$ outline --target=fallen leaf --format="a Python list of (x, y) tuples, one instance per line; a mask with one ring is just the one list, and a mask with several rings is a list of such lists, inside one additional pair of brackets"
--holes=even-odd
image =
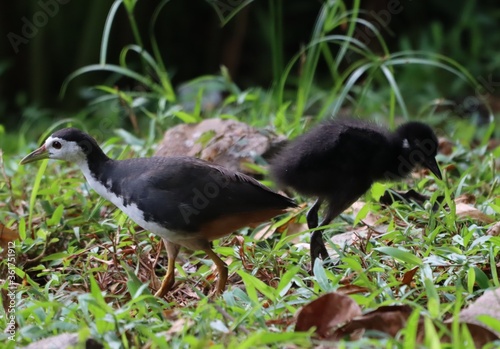
[(294, 321), (293, 317), (278, 317), (280, 318), (266, 320), (266, 322), (265, 322), (267, 326), (274, 326), (287, 327), (291, 325)]
[(19, 239), (19, 237), (20, 237), (18, 232), (8, 228), (0, 222), (0, 240), (2, 244), (5, 243), (11, 242)]
[(458, 217), (465, 218), (465, 217), (470, 218), (478, 222), (485, 224), (490, 224), (494, 222), (494, 220), (490, 217), (473, 206), (468, 204), (460, 202), (456, 204), (456, 214)]
[[(483, 348), (487, 344), (496, 340), (500, 338), (489, 330), (482, 326), (477, 325), (473, 323), (469, 323), (465, 322), (463, 325), (467, 326), (469, 332), (474, 342), (475, 348)], [(448, 343), (452, 343), (452, 338), (446, 335), (441, 338), (441, 342)], [(452, 329), (452, 324), (447, 322), (446, 327), (451, 331)]]
[(475, 195), (468, 193), (461, 195), (454, 200), (455, 202), (455, 204), (461, 203), (466, 204), (473, 205), (476, 203), (476, 199)]
[[(361, 309), (355, 301), (346, 295), (334, 292), (326, 294), (313, 301), (302, 308), (298, 315), (295, 331), (307, 331), (316, 326), (315, 332), (319, 338), (330, 338), (331, 334), (338, 328), (361, 314)], [(359, 338), (362, 332), (356, 334)]]
[(58, 335), (45, 338), (32, 343), (25, 347), (25, 349), (49, 349), (56, 348), (65, 349), (77, 347), (83, 347), (91, 349), (100, 349), (105, 347), (102, 344), (91, 338), (85, 339), (81, 339), (78, 333), (63, 333)]
[(454, 164), (448, 164), (446, 165), (442, 165), (441, 168), (442, 172), (450, 173), (456, 170), (457, 170), (457, 166)]
[(438, 140), (438, 149), (439, 153), (446, 155), (451, 155), (453, 151), (453, 149), (454, 143), (450, 140), (444, 137), (439, 137)]
[[(298, 223), (296, 218), (294, 217), (287, 222), (275, 229), (271, 228), (275, 225), (272, 222), (263, 226), (262, 228), (253, 235), (254, 239), (259, 240), (264, 240), (270, 238), (273, 234), (278, 233), (278, 234), (283, 233), (286, 229), (286, 235), (288, 236), (308, 230), (307, 224), (303, 223)], [(300, 243), (300, 236), (297, 236), (295, 239), (291, 240), (292, 243)]]
[(269, 223), (265, 225), (255, 233), (254, 232), (254, 236), (253, 236), (255, 240), (264, 240), (270, 238), (274, 233), (274, 229), (272, 229), (273, 224), (271, 223)]
[[(369, 211), (365, 217), (361, 220), (365, 225), (370, 226), (376, 226), (377, 222), (381, 219), (381, 215), (374, 214), (372, 211)], [(351, 207), (353, 216), (356, 217), (360, 211), (366, 204), (365, 202), (361, 201), (355, 201), (357, 202), (353, 203)]]
[(344, 326), (338, 329), (330, 339), (337, 340), (349, 335), (353, 338), (351, 334), (361, 330), (366, 331), (377, 331), (385, 333), (393, 337), (403, 328), (405, 327), (408, 317), (411, 315), (412, 311), (411, 307), (404, 305), (399, 305), (395, 306), (383, 306), (371, 312), (365, 314), (352, 320)]
[(6, 227), (1, 222), (0, 225), (0, 246), (3, 250), (2, 255), (6, 255), (8, 249), (11, 242), (20, 239), (19, 234), (18, 232), (13, 230)]
[(411, 287), (414, 275), (415, 275), (419, 268), (418, 266), (410, 270), (405, 273), (401, 281), (402, 284)]
[(370, 289), (363, 287), (351, 284), (350, 284), (339, 287), (336, 291), (336, 292), (347, 295), (354, 294), (362, 293), (366, 293), (370, 292)]
[[(286, 235), (288, 236), (303, 232), (309, 229), (306, 223), (300, 223), (295, 220), (297, 219), (291, 219), (288, 224), (281, 226), (277, 229), (278, 232), (282, 232), (285, 230), (283, 229), (286, 225), (287, 230)], [(298, 242), (300, 241), (300, 237), (298, 236), (290, 241), (293, 243)]]
[(488, 141), (487, 149), (490, 150), (490, 151), (495, 149), (500, 146), (500, 139), (492, 138)]
[(165, 337), (169, 340), (173, 338), (176, 335), (184, 330), (184, 328), (188, 328), (193, 326), (194, 324), (194, 320), (190, 318), (186, 317), (181, 317), (183, 318), (178, 318), (177, 320), (173, 321), (171, 326), (165, 333)]
[[(499, 288), (487, 291), (466, 308), (460, 311), (459, 315), (460, 321), (466, 323), (479, 325), (477, 326), (487, 327), (482, 321), (478, 320), (478, 317), (485, 315), (489, 316), (496, 319), (500, 322), (500, 289)], [(500, 336), (500, 332), (495, 332), (493, 328), (489, 328), (498, 336)]]
[(498, 222), (493, 225), (487, 230), (487, 234), (491, 236), (500, 236), (500, 222)]
[[(333, 235), (330, 240), (335, 244), (341, 246), (345, 244), (350, 245), (354, 244), (358, 239), (359, 237), (363, 238), (368, 236), (369, 231), (369, 227), (361, 227), (361, 228), (340, 233)], [(336, 251), (331, 251), (333, 254), (337, 255)], [(330, 250), (330, 246), (327, 245), (327, 250)]]

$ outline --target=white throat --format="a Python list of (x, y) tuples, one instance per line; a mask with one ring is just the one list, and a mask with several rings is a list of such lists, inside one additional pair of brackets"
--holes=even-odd
[(99, 195), (111, 202), (132, 219), (137, 224), (143, 228), (161, 237), (170, 241), (178, 241), (178, 243), (183, 244), (183, 240), (186, 238), (184, 234), (170, 231), (158, 224), (153, 222), (147, 222), (144, 218), (143, 212), (139, 210), (136, 204), (131, 203), (125, 206), (123, 197), (118, 196), (109, 189), (107, 189), (112, 187), (112, 180), (109, 178), (105, 186), (95, 178), (90, 170), (87, 161), (82, 161), (77, 163), (91, 188), (95, 190)]

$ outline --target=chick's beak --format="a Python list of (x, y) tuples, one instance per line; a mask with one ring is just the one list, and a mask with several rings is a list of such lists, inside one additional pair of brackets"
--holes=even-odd
[(45, 145), (42, 145), (41, 147), (35, 150), (23, 158), (20, 162), (21, 165), (40, 160), (49, 158), (49, 154), (47, 150), (46, 149)]
[(432, 157), (425, 160), (425, 165), (438, 179), (442, 180), (442, 175), (436, 160), (434, 157)]

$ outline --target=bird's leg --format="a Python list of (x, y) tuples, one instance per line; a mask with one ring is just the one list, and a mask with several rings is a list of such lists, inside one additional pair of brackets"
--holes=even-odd
[(318, 212), (321, 205), (324, 199), (318, 198), (314, 204), (309, 210), (306, 216), (307, 220), (308, 228), (311, 229), (316, 228), (318, 225)]
[(164, 243), (167, 251), (168, 259), (167, 273), (162, 282), (160, 287), (155, 294), (155, 296), (161, 298), (165, 296), (167, 292), (171, 289), (174, 284), (175, 278), (175, 261), (180, 249), (180, 245), (175, 244), (164, 239)]
[[(311, 236), (310, 247), (311, 258), (312, 268), (314, 268), (314, 264), (316, 259), (320, 256), (323, 261), (329, 258), (329, 255), (326, 248), (322, 235), (324, 229), (320, 229), (313, 232)], [(320, 226), (324, 226), (329, 224), (335, 216), (333, 211), (329, 210), (326, 215), (320, 225)]]
[[(358, 185), (357, 190), (352, 191), (341, 196), (337, 196), (328, 200), (329, 202), (325, 217), (319, 226), (326, 226), (346, 209), (354, 203), (356, 199), (360, 197), (365, 192), (370, 188), (371, 182), (368, 181), (362, 185)], [(322, 260), (326, 260), (329, 256), (325, 244), (322, 238), (322, 233), (324, 229), (314, 231), (311, 237), (311, 253), (312, 267), (314, 267), (315, 259), (321, 255)]]
[(213, 250), (209, 248), (205, 248), (204, 250), (207, 254), (209, 258), (211, 258), (217, 267), (218, 275), (217, 287), (212, 295), (215, 296), (222, 294), (225, 288), (226, 283), (228, 278), (228, 267), (226, 263), (221, 259), (217, 256)]

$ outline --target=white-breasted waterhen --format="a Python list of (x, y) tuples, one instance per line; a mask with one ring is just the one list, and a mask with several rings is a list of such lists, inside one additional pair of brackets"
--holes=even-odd
[[(307, 214), (307, 222), (310, 229), (318, 227), (318, 211), (324, 200), (329, 204), (320, 226), (327, 225), (337, 216), (350, 206), (377, 181), (390, 181), (401, 180), (417, 167), (426, 167), (441, 180), (441, 173), (435, 158), (438, 147), (438, 141), (433, 131), (428, 125), (418, 122), (408, 122), (398, 127), (394, 133), (371, 123), (355, 119), (337, 119), (324, 122), (291, 142), (271, 161), (271, 175), (281, 187), (290, 187), (302, 195), (317, 197), (317, 200)], [(311, 259), (313, 267), (316, 258), (320, 256), (324, 260), (329, 257), (322, 237), (322, 230), (315, 230), (311, 237)]]
[(91, 136), (75, 128), (66, 128), (53, 133), (42, 146), (21, 160), (21, 165), (46, 158), (71, 161), (79, 166), (89, 184), (97, 193), (117, 206), (141, 227), (161, 237), (164, 241), (168, 256), (167, 274), (155, 296), (163, 297), (174, 284), (174, 263), (181, 246), (194, 250), (203, 250), (215, 262), (219, 276), (215, 295), (224, 291), (228, 273), (227, 266), (211, 249), (211, 241), (229, 234), (237, 229), (266, 221), (296, 206), (292, 200), (274, 192), (249, 176), (191, 157), (160, 157), (113, 160), (106, 155)]

